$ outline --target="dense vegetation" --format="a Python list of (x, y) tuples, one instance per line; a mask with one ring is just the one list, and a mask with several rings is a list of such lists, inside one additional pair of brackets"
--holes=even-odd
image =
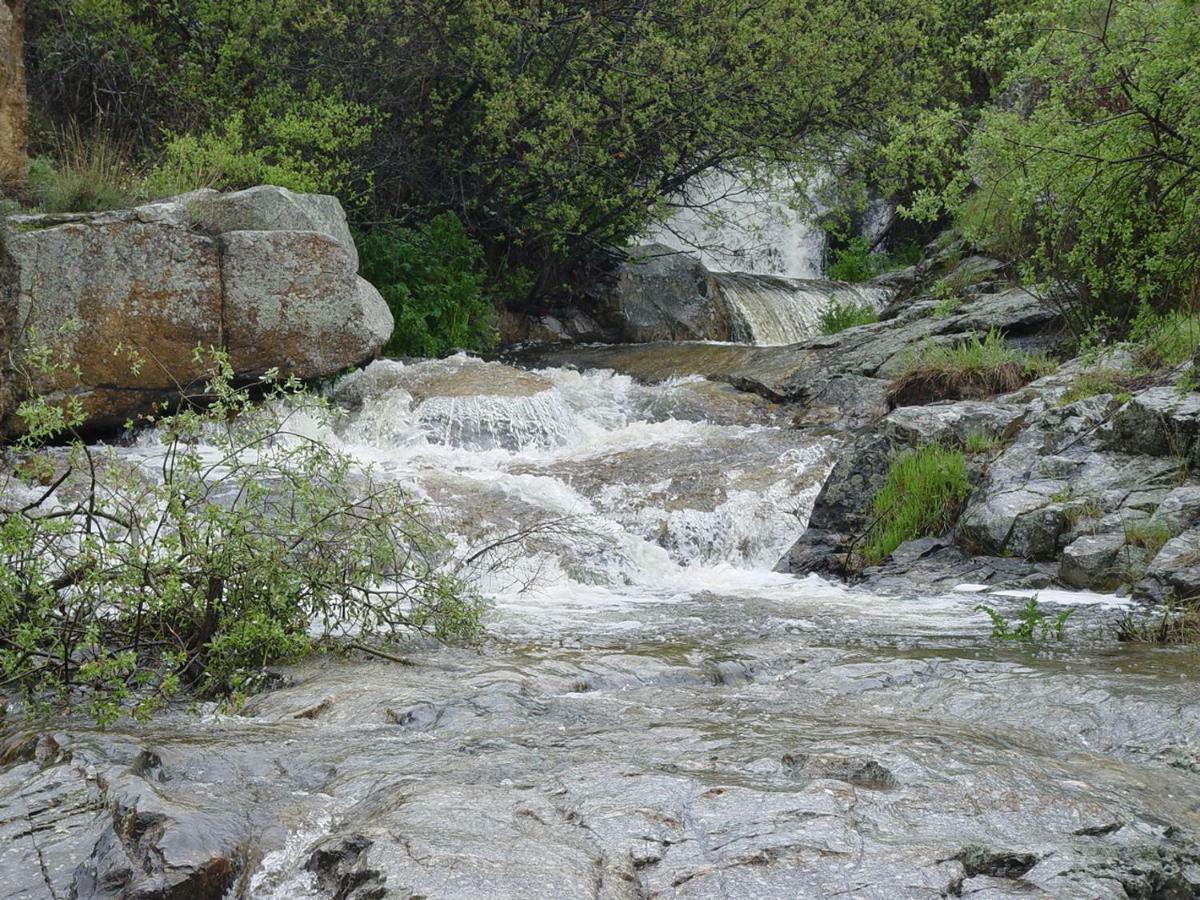
[[(428, 525), (421, 505), (393, 481), (376, 479), (343, 455), (291, 425), (294, 419), (328, 414), (319, 400), (293, 384), (275, 383), (236, 389), (227, 359), (215, 354), (204, 407), (184, 410), (157, 423), (141, 463), (71, 439), (65, 447), (44, 447), (44, 441), (71, 436), (82, 415), (77, 403), (30, 398), (18, 411), (27, 426), (26, 436), (4, 452), (5, 473), (0, 479), (0, 688), (20, 687), (36, 705), (82, 706), (103, 723), (126, 711), (144, 715), (182, 689), (235, 698), (258, 685), (267, 666), (349, 638), (367, 652), (381, 652), (363, 641), (386, 641), (413, 629), (441, 638), (473, 636), (479, 626), (480, 602), (459, 576), (450, 545)], [(44, 353), (38, 363), (52, 365), (53, 353)], [(270, 403), (251, 402), (264, 389)]]
[(54, 157), (65, 133), (106, 141), (127, 157), (139, 191), (164, 193), (205, 184), (237, 187), (259, 182), (337, 193), (362, 229), (421, 226), (446, 213), (454, 213), (484, 255), (487, 298), (517, 306), (537, 303), (561, 290), (649, 225), (667, 204), (688, 204), (697, 176), (726, 171), (755, 182), (789, 175), (802, 185), (817, 168), (846, 174), (835, 189), (855, 203), (867, 186), (851, 175), (868, 171), (898, 123), (912, 123), (936, 98), (988, 92), (986, 72), (953, 70), (962, 46), (999, 6), (983, 0), (913, 3), (909, 0), (773, 0), (752, 4), (630, 0), (531, 2), (524, 0), (353, 0), (251, 0), (236, 4), (189, 0), (40, 0), (30, 5), (28, 65), (40, 129), (34, 150)]
[[(809, 184), (816, 171), (835, 235), (871, 195), (892, 198), (904, 214), (881, 245), (891, 249), (953, 221), (979, 246), (1018, 262), (1027, 281), (1049, 284), (1084, 332), (1124, 333), (1143, 306), (1160, 315), (1200, 304), (1200, 122), (1194, 101), (1200, 82), (1200, 20), (1192, 0), (937, 0), (920, 4), (905, 0), (783, 0), (714, 6), (705, 2), (468, 0), (253, 0), (236, 4), (191, 0), (36, 0), (29, 6), (29, 69), (36, 110), (34, 191), (46, 205), (104, 205), (120, 192), (165, 193), (204, 184), (238, 187), (262, 181), (339, 195), (364, 233), (417, 228), (427, 254), (458, 255), (470, 239), (480, 286), (466, 288), (452, 263), (422, 267), (433, 287), (398, 290), (417, 307), (449, 276), (443, 304), (464, 304), (462, 316), (417, 313), (428, 333), (405, 350), (485, 345), (493, 332), (483, 305), (536, 306), (574, 283), (673, 205), (689, 205), (699, 175), (736, 172), (743, 180)], [(869, 276), (881, 258), (850, 238), (832, 262), (839, 278)], [(463, 232), (425, 227), (447, 213), (457, 217)], [(368, 251), (379, 267), (396, 262)]]
[(877, 565), (905, 541), (921, 537), (942, 535), (952, 526), (969, 492), (969, 482), (965, 457), (961, 451), (933, 444), (899, 454), (891, 462), (883, 484), (872, 500), (873, 522), (866, 535), (862, 556), (868, 565)]

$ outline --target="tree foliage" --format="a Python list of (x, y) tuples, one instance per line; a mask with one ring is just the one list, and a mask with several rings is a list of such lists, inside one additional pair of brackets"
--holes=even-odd
[(976, 187), (960, 204), (960, 220), (971, 238), (1022, 256), (1028, 280), (1058, 283), (1061, 293), (1074, 293), (1082, 316), (1103, 315), (1119, 323), (1129, 323), (1144, 304), (1157, 311), (1200, 304), (1200, 105), (1200, 11), (1192, 0), (1074, 0), (1047, 5), (1038, 18), (1038, 38), (1021, 57), (1010, 76), (1003, 100), (984, 112), (968, 153), (964, 182)]
[[(83, 414), (77, 402), (30, 399), (19, 409), (28, 431), (4, 461), (11, 474), (0, 477), (0, 687), (21, 686), (35, 703), (85, 707), (103, 723), (126, 711), (145, 714), (184, 686), (219, 694), (251, 690), (266, 665), (303, 654), (336, 637), (386, 640), (413, 628), (444, 637), (472, 635), (479, 626), (480, 603), (457, 575), (449, 545), (430, 528), (420, 505), (395, 482), (378, 479), (293, 423), (327, 415), (322, 403), (293, 384), (266, 382), (267, 404), (251, 405), (251, 388), (234, 388), (228, 361), (217, 353), (204, 408), (188, 408), (160, 422), (147, 438), (144, 458), (120, 456), (74, 441), (62, 450), (42, 451), (42, 440), (69, 434)], [(53, 355), (39, 354), (36, 363), (53, 365)]]
[(247, 0), (43, 0), (32, 13), (31, 79), (40, 105), (55, 117), (118, 130), (152, 152), (164, 173), (237, 185), (256, 179), (334, 192), (358, 207), (360, 220), (425, 220), (451, 210), (485, 247), (491, 271), (522, 265), (534, 275), (533, 294), (552, 292), (580, 265), (644, 229), (667, 197), (687, 202), (685, 188), (703, 173), (724, 169), (753, 177), (786, 170), (800, 178), (816, 167), (844, 164), (849, 143), (864, 146), (942, 91), (945, 35), (964, 28), (954, 0), (917, 5), (905, 0), (764, 0), (715, 4), (707, 0)]

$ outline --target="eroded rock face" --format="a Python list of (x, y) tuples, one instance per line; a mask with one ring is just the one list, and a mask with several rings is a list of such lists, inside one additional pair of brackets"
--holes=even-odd
[(1187, 464), (1197, 450), (1197, 396), (1171, 384), (1144, 389), (1129, 400), (1101, 394), (1060, 406), (1063, 392), (1082, 368), (1075, 360), (1055, 374), (988, 402), (968, 401), (899, 408), (858, 436), (841, 454), (814, 507), (807, 531), (779, 564), (782, 571), (827, 573), (843, 576), (858, 573), (852, 553), (871, 526), (871, 503), (895, 454), (931, 442), (963, 447), (971, 434), (992, 438), (993, 448), (970, 459), (973, 488), (951, 535), (902, 545), (883, 567), (863, 572), (869, 583), (885, 586), (912, 580), (945, 586), (960, 581), (1036, 588), (1055, 582), (1071, 587), (1110, 591), (1131, 584), (1135, 594), (1150, 599), (1186, 598), (1200, 592), (1200, 487)]
[[(306, 380), (326, 376), (375, 357), (394, 327), (390, 311), (376, 290), (357, 275), (357, 258), (344, 216), (335, 198), (293, 193), (280, 188), (264, 187), (225, 195), (205, 191), (128, 210), (90, 214), (15, 216), (8, 219), (0, 270), (0, 434), (20, 431), (13, 409), (30, 392), (53, 396), (72, 395), (82, 403), (90, 432), (109, 430), (165, 401), (201, 391), (208, 364), (194, 358), (195, 347), (227, 349), (238, 377), (253, 377), (273, 368)], [(56, 368), (47, 374), (31, 366), (31, 351), (40, 346), (52, 349)]]

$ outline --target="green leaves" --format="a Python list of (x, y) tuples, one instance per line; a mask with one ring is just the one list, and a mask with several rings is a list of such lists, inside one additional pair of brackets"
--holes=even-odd
[(926, 536), (936, 536), (944, 533), (951, 527), (970, 490), (965, 457), (962, 452), (935, 445), (928, 445), (901, 453), (890, 464), (884, 483), (873, 499), (872, 506), (874, 521), (867, 534), (864, 553), (867, 564), (877, 565), (905, 541)]
[[(152, 424), (142, 459), (104, 453), (77, 442), (51, 459), (50, 487), (17, 484), (16, 476), (0, 474), (0, 499), (33, 495), (30, 501), (0, 506), (0, 683), (24, 687), (32, 703), (84, 708), (102, 725), (123, 714), (145, 715), (183, 686), (217, 695), (242, 694), (261, 681), (264, 666), (298, 656), (339, 637), (388, 640), (414, 628), (445, 639), (477, 634), (483, 605), (458, 576), (452, 547), (427, 524), (423, 508), (397, 484), (381, 481), (314, 437), (301, 424), (329, 425), (332, 413), (318, 397), (302, 392), (293, 381), (235, 387), (227, 357), (214, 351), (203, 404)], [(36, 399), (26, 405), (30, 422), (58, 423), (47, 401)], [(16, 447), (11, 464), (38, 452), (32, 436)], [(261, 406), (251, 398), (266, 393)]]
[(1041, 610), (1036, 594), (1028, 600), (1011, 621), (993, 608), (983, 604), (977, 605), (975, 609), (986, 614), (992, 623), (992, 639), (1022, 642), (1047, 641), (1052, 639), (1058, 641), (1063, 640), (1067, 621), (1074, 612), (1074, 608), (1067, 608), (1052, 616)]
[(1004, 234), (1009, 248), (1021, 251), (1027, 278), (1073, 283), (1080, 299), (1081, 318), (1106, 313), (1127, 324), (1143, 301), (1159, 311), (1192, 303), (1200, 290), (1200, 235), (1194, 226), (1200, 206), (1200, 118), (1194, 100), (1200, 90), (1200, 21), (1191, 5), (1179, 0), (1126, 0), (1106, 6), (1076, 0), (1045, 5), (1038, 20), (1038, 39), (1020, 59), (1010, 78), (1009, 101), (985, 112), (969, 153), (969, 176), (980, 188), (970, 201), (976, 212), (961, 219), (968, 236), (984, 245)]
[(468, 236), (459, 218), (448, 212), (417, 228), (405, 228), (394, 224), (379, 226), (357, 236), (362, 275), (379, 289), (392, 311), (397, 325), (384, 352), (394, 355), (438, 356), (457, 349), (481, 351), (493, 348), (497, 340), (495, 307), (484, 293), (485, 276), (482, 248)]

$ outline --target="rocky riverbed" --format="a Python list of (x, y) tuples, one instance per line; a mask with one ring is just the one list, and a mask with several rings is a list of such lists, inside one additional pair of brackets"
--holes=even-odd
[[(921, 300), (892, 310), (881, 323), (777, 349), (706, 343), (527, 351), (520, 366), (462, 358), (418, 363), (379, 362), (339, 384), (331, 396), (347, 415), (317, 435), (437, 504), (443, 528), (466, 548), (482, 534), (533, 528), (537, 536), (480, 580), (490, 604), (485, 640), (470, 649), (417, 643), (397, 649), (408, 665), (361, 657), (320, 659), (274, 672), (274, 686), (236, 712), (202, 703), (99, 731), (74, 718), (29, 722), (13, 707), (0, 727), (0, 897), (378, 898), (923, 897), (1185, 898), (1200, 894), (1200, 659), (1194, 651), (1117, 643), (1124, 619), (1146, 615), (1133, 597), (1186, 590), (1199, 490), (1183, 461), (1196, 452), (1195, 399), (1177, 387), (1183, 367), (1120, 397), (1100, 395), (1061, 405), (1081, 361), (1003, 397), (888, 408), (887, 381), (911, 346), (994, 327), (1025, 347), (1058, 347), (1060, 322), (1029, 293), (997, 287), (938, 317)], [(904, 545), (880, 568), (849, 574), (842, 561), (890, 455), (903, 447), (988, 431), (996, 441), (971, 460), (973, 493), (952, 533)], [(1009, 616), (1034, 592), (1048, 612), (1074, 608), (1065, 639), (1026, 646), (994, 640), (982, 602)], [(1152, 554), (1131, 542), (1129, 522), (1165, 522), (1175, 535)], [(114, 451), (136, 461), (154, 459), (153, 435)]]

